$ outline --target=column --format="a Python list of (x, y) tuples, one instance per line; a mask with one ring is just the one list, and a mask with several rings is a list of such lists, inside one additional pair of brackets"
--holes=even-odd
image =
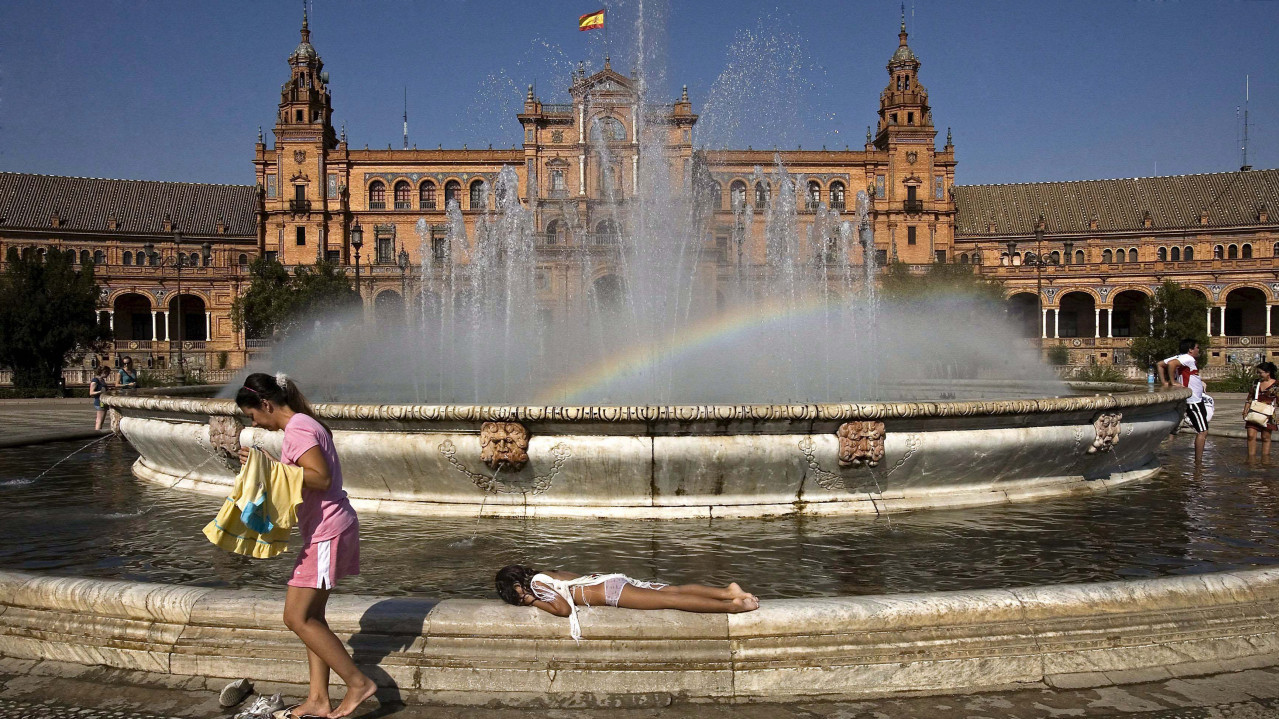
[(1107, 338), (1113, 338), (1113, 314), (1114, 310), (1112, 305), (1112, 308), (1108, 309), (1107, 334)]
[(585, 195), (585, 157), (583, 154), (579, 154), (579, 195)]
[(206, 341), (210, 340), (212, 339), (211, 330), (211, 311), (206, 310), (205, 314), (206, 326)]
[(1054, 310), (1054, 333), (1053, 338), (1060, 338), (1059, 330), (1059, 326), (1060, 308)]
[(1206, 334), (1211, 337), (1212, 335), (1211, 329), (1212, 313), (1212, 308), (1210, 305), (1207, 310), (1206, 325)]
[(151, 341), (153, 342), (157, 341), (158, 336), (157, 333), (157, 321), (158, 311), (152, 309), (152, 330)]
[(1047, 324), (1046, 318), (1047, 310), (1046, 308), (1041, 310), (1041, 339), (1047, 338), (1046, 330)]
[(1267, 303), (1266, 306), (1265, 318), (1266, 322), (1265, 326), (1266, 328), (1266, 336), (1268, 337), (1272, 336), (1271, 320), (1272, 308), (1271, 304)]
[(1220, 323), (1219, 328), (1219, 332), (1218, 336), (1224, 337), (1226, 333), (1225, 332), (1224, 322), (1225, 314), (1225, 307), (1224, 305), (1219, 308), (1220, 311), (1219, 315)]
[(113, 336), (115, 335), (114, 310), (108, 310), (108, 321), (109, 327)]
[(1095, 318), (1094, 319), (1094, 331), (1095, 329), (1094, 337), (1099, 339), (1100, 335), (1100, 308), (1096, 307), (1095, 306), (1094, 311)]

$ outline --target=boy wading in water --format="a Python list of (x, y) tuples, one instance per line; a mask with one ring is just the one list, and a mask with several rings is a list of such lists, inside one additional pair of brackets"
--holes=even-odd
[(1200, 354), (1199, 343), (1193, 339), (1183, 339), (1180, 343), (1178, 355), (1159, 361), (1155, 367), (1163, 386), (1168, 387), (1175, 383), (1191, 390), (1191, 395), (1187, 400), (1187, 412), (1186, 416), (1196, 433), (1195, 442), (1195, 464), (1201, 463), (1208, 429), (1208, 417), (1204, 401), (1204, 384), (1199, 375), (1197, 360)]
[[(285, 431), (280, 461), (303, 469), (302, 503), (297, 507), (297, 526), (304, 542), (288, 585), (284, 611), (284, 624), (301, 639), (307, 648), (310, 690), (306, 701), (276, 714), (287, 719), (318, 717), (337, 719), (351, 715), (361, 703), (375, 694), (376, 684), (360, 670), (325, 621), (325, 606), (331, 590), (340, 578), (359, 573), (359, 522), (342, 486), (342, 471), (330, 431), (314, 417), (311, 408), (295, 384), (283, 372), (273, 376), (263, 373), (250, 374), (236, 396), (236, 402), (258, 428)], [(333, 710), (328, 692), (330, 668), (339, 675), (349, 688), (338, 707)], [(247, 462), (249, 448), (240, 448), (240, 462)]]

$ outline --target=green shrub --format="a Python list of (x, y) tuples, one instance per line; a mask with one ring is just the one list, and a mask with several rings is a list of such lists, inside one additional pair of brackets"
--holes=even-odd
[(1053, 346), (1048, 349), (1046, 355), (1048, 362), (1055, 366), (1063, 366), (1069, 364), (1069, 352), (1067, 348), (1063, 346)]
[(1094, 364), (1081, 367), (1072, 379), (1088, 382), (1125, 382), (1127, 379), (1124, 373), (1119, 369), (1112, 365), (1106, 364)]
[(1255, 376), (1253, 366), (1249, 364), (1237, 363), (1229, 363), (1226, 376), (1218, 379), (1205, 382), (1206, 389), (1210, 392), (1247, 392), (1251, 391)]

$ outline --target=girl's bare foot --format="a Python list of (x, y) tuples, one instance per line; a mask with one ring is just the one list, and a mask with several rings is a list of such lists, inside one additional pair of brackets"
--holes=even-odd
[(351, 715), (361, 703), (373, 696), (377, 688), (376, 683), (367, 677), (363, 677), (363, 682), (348, 687), (347, 693), (337, 708), (327, 715), (331, 719), (340, 719)]
[(726, 586), (726, 589), (729, 594), (730, 598), (736, 599), (737, 598), (743, 598), (753, 596), (743, 590), (737, 583), (733, 582)]
[(312, 716), (325, 717), (329, 716), (331, 709), (330, 703), (326, 700), (308, 698), (304, 703), (291, 710), (292, 715), (296, 717), (300, 717), (308, 715)]
[(746, 597), (740, 597), (730, 600), (734, 613), (748, 612), (759, 608), (759, 600), (751, 596)]

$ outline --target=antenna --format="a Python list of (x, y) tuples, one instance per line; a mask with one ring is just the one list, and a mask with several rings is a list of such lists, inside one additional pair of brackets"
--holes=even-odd
[(1250, 79), (1249, 75), (1245, 75), (1245, 100), (1242, 133), (1242, 162), (1240, 170), (1245, 171), (1252, 170), (1247, 158), (1248, 140), (1249, 110), (1250, 90)]
[(407, 86), (404, 87), (404, 103), (403, 126), (403, 149), (408, 150), (408, 134), (407, 111)]

